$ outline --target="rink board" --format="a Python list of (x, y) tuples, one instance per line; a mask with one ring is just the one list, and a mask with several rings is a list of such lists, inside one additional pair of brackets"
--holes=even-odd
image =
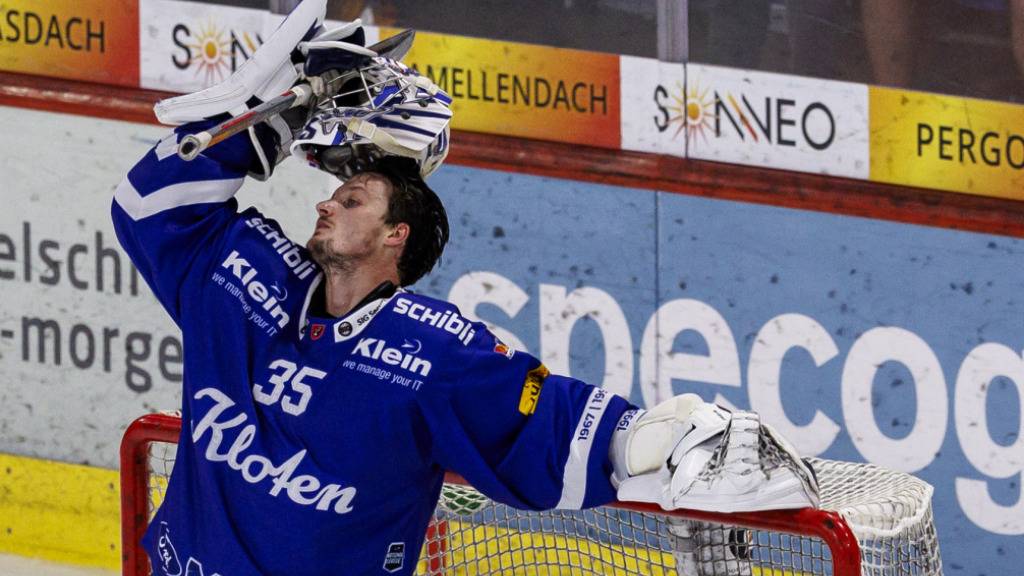
[(115, 570), (120, 568), (120, 522), (119, 481), (116, 471), (4, 454), (0, 454), (0, 552), (43, 558), (57, 562)]

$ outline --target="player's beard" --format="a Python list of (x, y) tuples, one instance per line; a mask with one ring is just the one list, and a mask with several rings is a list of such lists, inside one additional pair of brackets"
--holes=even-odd
[(355, 257), (341, 253), (333, 249), (331, 239), (332, 238), (311, 238), (307, 244), (307, 248), (309, 251), (313, 260), (327, 273), (345, 273), (351, 271), (354, 267)]

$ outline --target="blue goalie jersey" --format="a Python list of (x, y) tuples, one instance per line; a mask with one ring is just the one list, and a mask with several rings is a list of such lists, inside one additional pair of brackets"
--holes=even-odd
[(242, 184), (252, 150), (245, 136), (231, 139), (190, 164), (174, 155), (174, 134), (146, 154), (115, 191), (112, 214), (118, 237), (157, 297), (183, 332), (185, 369), (182, 410), (184, 426), (166, 496), (143, 541), (157, 576), (198, 576), (412, 574), (447, 469), (457, 472), (494, 500), (525, 509), (582, 508), (614, 501), (609, 450), (612, 433), (632, 407), (623, 399), (574, 379), (550, 374), (536, 358), (503, 345), (482, 324), (466, 319), (453, 304), (400, 290), (367, 300), (343, 318), (315, 317), (309, 308), (323, 274), (304, 248), (285, 237), (277, 223), (251, 208), (240, 212), (233, 197)]

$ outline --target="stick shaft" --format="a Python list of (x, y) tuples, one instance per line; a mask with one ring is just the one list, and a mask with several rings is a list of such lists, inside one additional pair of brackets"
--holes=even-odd
[(178, 156), (187, 161), (195, 160), (204, 150), (269, 118), (293, 107), (304, 105), (309, 99), (311, 92), (308, 84), (301, 84), (278, 96), (236, 117), (232, 118), (205, 131), (186, 136), (178, 144)]

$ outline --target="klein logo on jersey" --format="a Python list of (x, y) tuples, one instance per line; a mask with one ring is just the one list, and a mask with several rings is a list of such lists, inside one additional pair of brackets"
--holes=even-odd
[[(414, 352), (406, 352), (398, 348), (389, 347), (385, 340), (374, 338), (361, 338), (353, 349), (352, 354), (365, 358), (379, 361), (392, 366), (397, 366), (410, 372), (416, 373), (425, 378), (429, 375), (432, 365), (430, 361), (417, 357)], [(401, 347), (414, 346), (417, 354), (423, 345), (416, 339), (414, 344), (406, 340)]]
[(272, 246), (281, 257), (284, 262), (299, 279), (306, 279), (316, 268), (313, 262), (303, 257), (299, 246), (293, 243), (281, 234), (279, 230), (259, 217), (253, 217), (245, 221), (246, 226), (254, 229), (270, 242)]
[[(222, 264), (221, 267), (229, 270), (239, 280), (249, 296), (254, 302), (262, 304), (262, 308), (270, 313), (271, 318), (277, 319), (278, 326), (283, 329), (289, 323), (290, 317), (279, 303), (278, 295), (281, 295), (281, 289), (276, 287), (274, 296), (270, 295), (270, 291), (265, 284), (255, 279), (259, 272), (245, 259), (240, 257), (238, 251), (233, 250)], [(284, 292), (283, 297), (287, 297), (288, 293)]]
[(540, 365), (527, 373), (524, 383), (518, 408), (519, 412), (525, 416), (531, 416), (536, 410), (539, 399), (539, 395), (544, 381), (549, 375), (549, 371), (544, 364)]
[(406, 298), (398, 298), (395, 304), (394, 311), (399, 314), (407, 316), (415, 320), (446, 331), (456, 336), (464, 345), (468, 345), (476, 333), (472, 323), (453, 311), (448, 310), (440, 312)]

